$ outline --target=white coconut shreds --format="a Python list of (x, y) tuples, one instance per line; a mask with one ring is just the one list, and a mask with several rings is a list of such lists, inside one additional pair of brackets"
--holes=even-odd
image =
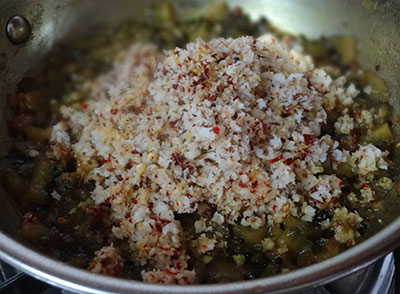
[[(330, 206), (338, 209), (333, 222), (345, 221), (336, 232), (336, 240), (353, 244), (360, 216), (341, 207), (338, 201), (343, 183), (334, 175), (322, 175), (322, 164), (329, 156), (336, 160), (336, 164), (347, 161), (350, 157), (361, 174), (385, 167), (384, 153), (373, 146), (362, 146), (352, 154), (339, 148), (339, 144), (328, 135), (321, 137), (321, 125), (327, 121), (326, 109), (331, 109), (338, 105), (350, 105), (358, 92), (353, 85), (346, 89), (344, 76), (334, 81), (321, 69), (315, 69), (311, 58), (290, 49), (270, 35), (262, 38), (215, 39), (207, 43), (201, 40), (188, 44), (185, 49), (177, 49), (160, 56), (152, 46), (135, 46), (119, 58), (112, 72), (87, 85), (92, 95), (81, 108), (63, 107), (64, 121), (54, 127), (51, 156), (60, 157), (66, 152), (72, 152), (80, 164), (78, 171), (85, 181), (95, 180), (97, 184), (92, 196), (97, 204), (106, 203), (111, 205), (115, 236), (128, 242), (138, 265), (150, 264), (153, 270), (142, 272), (143, 280), (148, 282), (185, 284), (194, 282), (195, 272), (187, 268), (189, 258), (182, 246), (184, 241), (181, 223), (174, 218), (174, 214), (195, 212), (202, 202), (217, 208), (212, 221), (218, 223), (235, 223), (258, 228), (267, 222), (271, 225), (283, 221), (291, 214), (306, 221), (311, 221), (316, 209)], [(224, 245), (206, 224), (198, 222), (195, 229), (200, 232), (205, 231), (197, 241), (200, 252), (206, 252)], [(119, 265), (118, 252), (111, 247), (104, 247), (96, 256), (91, 269), (98, 272), (104, 271), (99, 259), (113, 255)]]
[(113, 276), (117, 275), (123, 267), (124, 262), (123, 258), (119, 255), (119, 251), (112, 245), (101, 248), (101, 250), (95, 252), (96, 257), (92, 260), (89, 266), (90, 270), (94, 272), (103, 274)]

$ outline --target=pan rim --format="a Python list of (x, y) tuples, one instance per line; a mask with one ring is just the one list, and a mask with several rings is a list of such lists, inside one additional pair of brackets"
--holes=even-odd
[(287, 273), (274, 276), (247, 281), (242, 281), (230, 283), (194, 285), (183, 286), (179, 285), (167, 285), (153, 284), (137, 281), (104, 276), (74, 267), (46, 256), (18, 242), (0, 231), (0, 258), (16, 268), (45, 282), (62, 288), (80, 293), (91, 293), (95, 294), (112, 293), (141, 293), (152, 294), (169, 293), (186, 294), (190, 293), (197, 294), (205, 294), (212, 293), (216, 294), (253, 293), (267, 292), (272, 293), (287, 293), (304, 290), (322, 285), (350, 274), (367, 266), (397, 247), (400, 240), (400, 218), (398, 218), (385, 228), (363, 242), (328, 260)]

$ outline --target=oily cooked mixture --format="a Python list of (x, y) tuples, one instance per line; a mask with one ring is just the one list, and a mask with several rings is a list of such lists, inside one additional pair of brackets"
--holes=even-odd
[[(360, 241), (370, 222), (378, 220), (384, 209), (384, 195), (394, 188), (394, 166), (390, 152), (395, 146), (389, 118), (389, 107), (384, 101), (387, 95), (384, 81), (374, 74), (359, 71), (354, 60), (353, 39), (346, 37), (336, 39), (335, 57), (344, 72), (331, 64), (319, 68), (303, 48), (313, 55), (316, 61), (328, 59), (328, 50), (321, 43), (284, 37), (284, 42), (269, 34), (259, 37), (218, 38), (207, 41), (198, 39), (184, 46), (161, 53), (154, 44), (142, 43), (118, 48), (117, 53), (100, 75), (82, 79), (74, 67), (67, 73), (75, 87), (58, 91), (70, 93), (43, 110), (37, 90), (25, 80), (20, 85), (20, 92), (10, 96), (9, 103), (14, 112), (9, 130), (16, 139), (3, 167), (2, 183), (11, 194), (18, 196), (25, 215), (21, 227), (21, 235), (55, 257), (97, 273), (140, 279), (147, 282), (180, 284), (222, 282), (261, 277), (287, 271), (327, 259)], [(225, 20), (211, 18), (205, 23), (211, 27), (238, 18), (246, 20), (246, 29), (256, 33), (259, 25), (252, 25), (239, 9), (225, 15)], [(170, 6), (161, 6), (163, 21), (169, 20), (171, 25), (178, 26)], [(174, 40), (176, 44), (191, 39), (178, 31)], [(52, 113), (51, 119), (45, 118), (47, 113)], [(219, 35), (226, 37), (223, 28)], [(219, 36), (211, 34), (204, 39)]]

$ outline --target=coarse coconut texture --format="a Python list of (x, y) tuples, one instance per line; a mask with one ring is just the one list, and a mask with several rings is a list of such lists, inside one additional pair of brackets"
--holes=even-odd
[[(331, 156), (334, 166), (350, 160), (362, 175), (373, 170), (387, 168), (383, 152), (372, 145), (362, 146), (353, 155), (348, 151), (339, 149), (339, 144), (328, 135), (321, 136), (321, 127), (327, 120), (326, 110), (333, 110), (338, 104), (349, 108), (358, 92), (353, 85), (346, 87), (344, 77), (334, 80), (321, 69), (315, 69), (311, 59), (268, 35), (261, 38), (216, 39), (209, 42), (198, 40), (185, 48), (168, 51), (162, 56), (151, 46), (134, 46), (117, 60), (113, 71), (86, 86), (92, 95), (80, 108), (64, 106), (61, 111), (65, 119), (53, 128), (50, 156), (58, 159), (71, 152), (79, 164), (78, 173), (87, 181), (93, 180), (97, 183), (92, 195), (96, 204), (110, 204), (114, 223), (113, 235), (128, 242), (137, 265), (147, 265), (151, 270), (141, 272), (146, 282), (187, 284), (195, 282), (195, 271), (188, 268), (188, 256), (184, 248), (183, 232), (180, 222), (174, 219), (176, 214), (192, 213), (205, 203), (215, 208), (211, 221), (220, 224), (239, 224), (253, 228), (283, 222), (290, 215), (311, 223), (317, 209), (332, 207), (335, 213), (331, 220), (325, 220), (324, 226), (335, 229), (335, 237), (340, 243), (354, 244), (359, 234), (357, 230), (362, 219), (357, 212), (350, 212), (339, 204), (343, 182), (334, 174), (323, 174), (322, 163)], [(197, 241), (199, 253), (205, 253), (226, 245), (203, 220), (195, 222), (195, 231), (201, 235)], [(109, 272), (102, 268), (102, 257), (114, 259), (119, 270), (122, 263), (117, 251), (111, 244), (98, 252), (90, 268), (96, 272)], [(351, 118), (345, 115), (334, 126), (339, 132), (348, 133), (353, 127)]]

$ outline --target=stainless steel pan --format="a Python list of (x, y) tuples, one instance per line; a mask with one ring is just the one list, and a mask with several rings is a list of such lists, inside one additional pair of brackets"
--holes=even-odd
[[(388, 209), (383, 222), (387, 225), (385, 229), (375, 233), (373, 227), (371, 237), (359, 245), (327, 261), (288, 273), (268, 278), (227, 284), (190, 286), (170, 286), (147, 284), (97, 275), (68, 266), (36, 252), (24, 244), (18, 235), (19, 213), (10, 200), (11, 196), (0, 190), (0, 258), (28, 273), (50, 283), (78, 292), (87, 293), (262, 293), (288, 293), (318, 286), (358, 270), (366, 266), (400, 245), (400, 207), (394, 199), (396, 195), (388, 195)], [(143, 11), (153, 1), (117, 0), (113, 1), (99, 0), (15, 0), (11, 1), (2, 0), (0, 7), (0, 156), (7, 148), (7, 137), (4, 124), (5, 98), (6, 94), (12, 91), (15, 84), (24, 72), (39, 62), (41, 57), (59, 40), (69, 38), (84, 38), (86, 31), (98, 24), (114, 25), (126, 18), (141, 18), (145, 15)], [(254, 18), (264, 15), (281, 28), (294, 33), (302, 33), (309, 37), (337, 34), (351, 34), (357, 38), (359, 46), (359, 61), (365, 70), (375, 70), (376, 66), (380, 66), (379, 74), (386, 80), (390, 90), (390, 102), (395, 110), (395, 117), (400, 114), (400, 51), (397, 47), (400, 43), (400, 1), (374, 0), (370, 1), (354, 0), (329, 1), (325, 0), (228, 0), (229, 5), (235, 6), (239, 5)], [(6, 34), (7, 21), (16, 14), (22, 15), (30, 22), (32, 32), (27, 42), (19, 45), (12, 44)], [(207, 2), (200, 0), (176, 0), (178, 7), (204, 8)], [(399, 133), (399, 124), (394, 127)]]

